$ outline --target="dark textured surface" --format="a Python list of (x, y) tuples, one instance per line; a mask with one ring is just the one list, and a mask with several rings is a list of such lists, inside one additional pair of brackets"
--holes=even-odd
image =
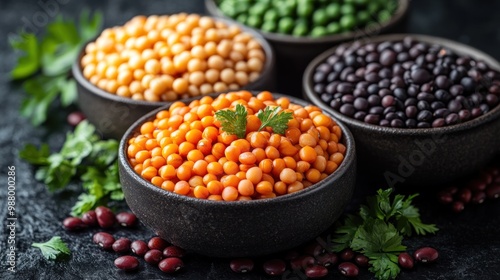
[[(0, 183), (0, 217), (2, 221), (0, 248), (1, 256), (0, 279), (282, 279), (265, 276), (262, 270), (248, 275), (236, 275), (230, 271), (227, 260), (213, 259), (196, 255), (186, 257), (186, 270), (174, 277), (163, 274), (157, 268), (141, 263), (139, 273), (128, 274), (116, 270), (113, 265), (115, 254), (99, 250), (90, 240), (95, 230), (78, 233), (66, 233), (59, 224), (68, 213), (76, 198), (79, 188), (78, 184), (72, 184), (67, 191), (57, 194), (48, 194), (44, 185), (35, 181), (33, 167), (20, 160), (16, 154), (26, 142), (37, 144), (48, 141), (52, 149), (59, 149), (69, 127), (63, 123), (68, 111), (54, 111), (46, 127), (34, 128), (24, 119), (19, 117), (18, 111), (23, 93), (19, 85), (9, 83), (7, 73), (15, 63), (15, 57), (9, 48), (5, 36), (14, 31), (24, 24), (24, 19), (31, 19), (36, 12), (43, 11), (36, 1), (0, 1), (0, 15), (2, 40), (0, 40), (0, 106), (2, 113), (0, 124)], [(429, 266), (419, 266), (414, 271), (402, 273), (400, 279), (500, 279), (500, 263), (498, 259), (500, 252), (500, 201), (490, 201), (480, 206), (467, 208), (464, 213), (457, 215), (437, 205), (432, 194), (423, 194), (418, 201), (424, 221), (436, 223), (442, 230), (435, 236), (410, 239), (405, 243), (411, 251), (422, 245), (430, 245), (439, 249), (440, 257), (437, 263)], [(500, 59), (500, 19), (497, 14), (500, 9), (500, 1), (481, 1), (461, 0), (449, 1), (413, 0), (411, 4), (406, 30), (413, 33), (422, 33), (450, 38), (473, 46)], [(203, 1), (178, 0), (148, 1), (74, 1), (59, 6), (63, 15), (75, 17), (84, 6), (100, 8), (106, 16), (105, 25), (121, 24), (134, 15), (186, 11), (203, 12)], [(6, 258), (7, 230), (5, 226), (7, 213), (6, 204), (7, 166), (16, 165), (17, 205), (17, 226), (16, 231), (17, 275), (7, 272)], [(32, 242), (46, 241), (54, 235), (60, 235), (68, 244), (73, 253), (69, 260), (58, 262), (45, 261), (38, 250), (31, 247)], [(142, 227), (136, 230), (114, 231), (115, 235), (133, 238), (148, 239), (154, 233)], [(367, 178), (359, 178), (360, 182), (353, 203), (359, 202), (368, 191), (366, 186), (374, 186), (375, 182)], [(372, 275), (364, 271), (358, 279), (372, 279)], [(343, 279), (337, 271), (325, 279)], [(290, 275), (287, 279), (301, 279)]]

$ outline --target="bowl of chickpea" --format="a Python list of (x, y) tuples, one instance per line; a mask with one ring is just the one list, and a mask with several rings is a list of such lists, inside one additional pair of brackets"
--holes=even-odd
[(127, 204), (143, 223), (164, 239), (189, 251), (213, 257), (238, 257), (264, 255), (288, 249), (314, 238), (329, 228), (342, 213), (352, 197), (355, 183), (356, 163), (354, 140), (347, 127), (335, 120), (330, 113), (298, 98), (265, 91), (236, 91), (213, 95), (201, 96), (173, 103), (150, 112), (135, 122), (127, 131), (120, 142), (119, 155), (120, 179)]
[(104, 137), (119, 139), (130, 125), (140, 117), (152, 110), (178, 100), (213, 93), (243, 89), (254, 90), (275, 89), (275, 56), (272, 48), (259, 33), (233, 21), (194, 14), (180, 13), (169, 15), (136, 16), (123, 25), (107, 28), (95, 39), (85, 45), (72, 68), (72, 73), (77, 82), (78, 96), (78, 105), (87, 118)]

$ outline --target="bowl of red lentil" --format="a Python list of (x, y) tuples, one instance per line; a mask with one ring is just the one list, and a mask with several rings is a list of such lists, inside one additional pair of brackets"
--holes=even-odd
[(442, 38), (415, 34), (393, 34), (370, 38), (365, 41), (345, 44), (328, 50), (313, 60), (305, 71), (303, 79), (305, 97), (319, 107), (331, 109), (335, 117), (347, 125), (355, 137), (359, 158), (359, 173), (376, 176), (392, 187), (432, 188), (458, 180), (478, 170), (489, 163), (500, 151), (499, 139), (500, 135), (500, 63), (482, 51), (460, 43)]
[[(266, 91), (260, 92), (238, 91), (189, 99), (183, 102), (176, 102), (148, 113), (130, 127), (120, 142), (119, 155), (120, 178), (127, 203), (131, 209), (143, 223), (164, 239), (187, 250), (213, 257), (238, 257), (263, 255), (288, 249), (312, 239), (327, 229), (341, 214), (352, 197), (355, 182), (356, 160), (354, 141), (348, 129), (333, 118), (330, 113), (299, 99)], [(227, 110), (237, 112), (238, 108), (245, 108), (247, 114), (242, 137), (228, 133), (216, 113)], [(289, 114), (284, 131), (274, 132), (277, 126), (263, 128), (262, 114), (268, 108), (278, 108), (281, 114)]]
[(106, 137), (119, 139), (130, 125), (140, 117), (152, 110), (177, 100), (218, 92), (243, 89), (253, 90), (274, 89), (275, 83), (275, 56), (272, 48), (259, 33), (235, 22), (224, 19), (193, 14), (180, 13), (171, 15), (136, 16), (123, 25), (105, 29), (98, 37), (85, 45), (72, 69), (72, 73), (77, 82), (79, 106), (90, 122)]

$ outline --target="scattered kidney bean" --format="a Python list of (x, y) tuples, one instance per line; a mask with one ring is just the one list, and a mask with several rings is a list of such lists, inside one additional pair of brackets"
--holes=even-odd
[(148, 242), (148, 247), (151, 249), (156, 249), (161, 251), (165, 249), (168, 245), (168, 242), (161, 238), (161, 237), (155, 236), (157, 237), (152, 237)]
[(167, 246), (163, 251), (163, 256), (167, 258), (170, 257), (176, 257), (181, 258), (185, 256), (186, 252), (185, 250), (181, 248), (174, 245), (169, 245), (171, 246)]
[(313, 279), (325, 277), (328, 273), (328, 269), (325, 267), (321, 265), (314, 265), (307, 267), (305, 270), (305, 274), (308, 278), (312, 278)]
[(354, 263), (348, 262), (344, 262), (340, 264), (339, 263), (338, 269), (341, 274), (347, 277), (356, 277), (359, 273), (359, 269)]
[(439, 255), (437, 250), (431, 247), (422, 247), (414, 252), (414, 256), (415, 260), (416, 260), (423, 263), (428, 263), (433, 262), (437, 259)]
[(183, 268), (184, 266), (184, 264), (182, 260), (176, 257), (168, 257), (170, 258), (166, 258), (159, 262), (158, 266), (160, 270), (166, 273), (173, 273)]
[(97, 226), (98, 224), (96, 213), (94, 210), (90, 210), (82, 215), (82, 218), (81, 218), (84, 223), (89, 226)]
[(122, 237), (122, 238), (117, 239), (112, 245), (112, 248), (115, 252), (120, 253), (128, 253), (130, 250), (131, 243), (132, 243), (130, 239)]
[(298, 251), (294, 250), (291, 250), (285, 253), (287, 254), (284, 255), (284, 259), (287, 261), (289, 261), (297, 258), (301, 255), (300, 254)]
[(460, 190), (459, 195), (459, 200), (463, 202), (465, 204), (469, 203), (471, 199), (472, 195), (472, 194), (471, 190), (467, 188), (464, 188)]
[(137, 255), (143, 257), (145, 254), (149, 249), (147, 245), (144, 241), (140, 240), (136, 240), (131, 243), (131, 251)]
[(86, 119), (85, 115), (81, 112), (77, 111), (75, 111), (68, 114), (67, 119), (68, 124), (72, 126), (76, 126), (82, 121)]
[(120, 269), (128, 271), (131, 271), (137, 269), (139, 265), (139, 261), (135, 257), (127, 255), (128, 256), (122, 256), (115, 259), (114, 263), (117, 268)]
[(310, 255), (314, 257), (320, 255), (320, 254), (325, 252), (325, 250), (323, 246), (316, 242), (313, 243), (308, 245), (304, 248), (304, 254)]
[(111, 228), (115, 224), (116, 220), (115, 216), (112, 211), (108, 208), (103, 206), (98, 206), (95, 210), (96, 215), (98, 223), (101, 228)]
[(314, 257), (307, 255), (302, 255), (297, 258), (290, 261), (290, 265), (293, 271), (294, 270), (300, 270), (306, 268), (306, 267), (314, 264), (315, 262), (315, 261)]
[(357, 254), (354, 258), (355, 263), (359, 266), (362, 267), (367, 267), (369, 263), (369, 259), (364, 255), (360, 254)]
[(110, 234), (105, 232), (99, 232), (93, 235), (93, 242), (97, 244), (104, 249), (107, 250), (111, 249), (114, 242), (115, 242), (115, 238)]
[(499, 197), (500, 197), (500, 184), (494, 184), (496, 185), (491, 185), (486, 188), (485, 193), (486, 191), (486, 196), (491, 199), (495, 199)]
[(465, 206), (463, 202), (459, 201), (454, 201), (456, 202), (453, 202), (452, 206), (452, 210), (457, 213), (458, 213), (462, 212), (465, 208)]
[(63, 227), (67, 230), (71, 231), (75, 231), (83, 229), (87, 227), (87, 226), (80, 218), (76, 217), (69, 217), (63, 220)]
[(453, 202), (453, 198), (452, 194), (445, 192), (441, 192), (438, 196), (439, 201), (443, 204), (449, 204)]
[(263, 264), (263, 268), (266, 274), (273, 276), (280, 275), (284, 273), (286, 268), (286, 265), (284, 261), (279, 259), (273, 259), (267, 261)]
[(479, 204), (483, 203), (486, 198), (486, 196), (485, 192), (481, 191), (477, 191), (479, 192), (476, 192), (472, 195), (471, 202), (475, 204)]
[(144, 260), (148, 263), (153, 265), (157, 265), (163, 258), (163, 255), (161, 251), (156, 249), (152, 249), (148, 251), (147, 251), (144, 256)]
[(348, 248), (345, 248), (340, 254), (340, 258), (345, 261), (350, 261), (354, 258), (355, 254), (355, 253), (352, 249)]
[(237, 273), (246, 273), (252, 271), (254, 267), (254, 263), (253, 260), (246, 258), (241, 258), (237, 259), (231, 260), (230, 265), (231, 270)]
[(412, 269), (414, 266), (414, 261), (412, 256), (406, 252), (402, 252), (404, 253), (399, 254), (398, 258), (398, 262), (401, 267), (407, 269)]
[(119, 213), (115, 216), (117, 223), (124, 227), (131, 227), (135, 225), (137, 220), (136, 215), (132, 213), (128, 212), (123, 212)]
[(326, 267), (337, 264), (339, 259), (338, 255), (335, 253), (326, 253), (316, 256), (316, 259), (317, 263), (321, 265)]

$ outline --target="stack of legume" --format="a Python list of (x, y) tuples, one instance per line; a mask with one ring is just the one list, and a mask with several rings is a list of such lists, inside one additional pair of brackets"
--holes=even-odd
[(183, 13), (166, 16), (137, 16), (122, 26), (105, 29), (95, 42), (88, 43), (81, 61), (84, 77), (100, 88), (117, 95), (138, 100), (157, 101), (171, 101), (197, 95), (238, 89), (258, 78), (264, 66), (265, 54), (259, 42), (249, 34), (244, 32), (236, 25), (228, 25), (208, 17)]
[(355, 43), (348, 47), (342, 46), (315, 69), (312, 77), (314, 84), (313, 90), (322, 100), (334, 109), (347, 116), (371, 124), (399, 128), (418, 128), (441, 127), (464, 122), (478, 117), (488, 112), (498, 105), (500, 96), (500, 73), (490, 68), (485, 62), (466, 56), (461, 56), (442, 46), (420, 42), (408, 37), (401, 41), (363, 44)]
[(288, 34), (295, 36), (311, 36), (316, 37), (352, 31), (374, 23), (378, 25), (390, 19), (397, 6), (397, 0), (378, 0), (374, 1), (362, 0), (320, 1), (303, 0), (218, 0), (217, 3), (223, 14), (232, 18), (249, 26), (260, 29), (266, 32)]
[[(206, 96), (187, 105), (181, 102), (173, 103), (169, 109), (158, 112), (155, 119), (144, 123), (140, 128), (140, 133), (129, 140), (127, 150), (129, 160), (135, 171), (153, 184), (163, 189), (184, 195), (213, 200), (249, 200), (261, 198), (270, 198), (299, 191), (320, 181), (336, 170), (343, 160), (346, 147), (338, 141), (343, 137), (340, 127), (328, 116), (315, 106), (302, 106), (291, 104), (288, 98), (279, 98), (275, 100), (270, 92), (262, 92), (255, 96), (247, 91), (224, 93), (214, 99)], [(214, 118), (214, 112), (228, 108), (234, 110), (236, 104), (245, 105), (247, 112), (246, 137), (241, 139), (222, 131), (219, 121)], [(287, 112), (293, 112), (293, 118), (288, 121), (288, 127), (284, 135), (274, 133), (268, 128), (257, 132), (262, 122), (255, 114), (267, 106), (279, 106)]]

